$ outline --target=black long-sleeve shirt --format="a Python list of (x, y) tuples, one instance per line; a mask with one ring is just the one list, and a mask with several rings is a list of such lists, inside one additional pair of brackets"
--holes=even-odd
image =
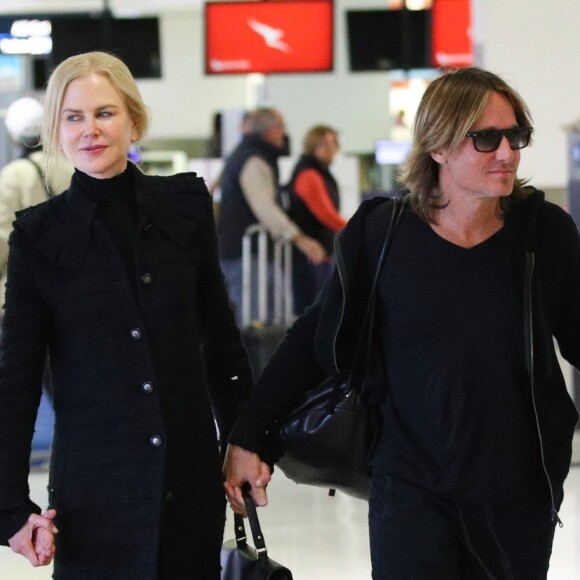
[(375, 455), (375, 463), (383, 465), (391, 475), (432, 490), (466, 500), (504, 500), (545, 489), (523, 348), (524, 340), (518, 282), (510, 265), (506, 234), (503, 228), (483, 242), (469, 249), (460, 247), (440, 237), (413, 213), (409, 213), (401, 225), (379, 282), (377, 315), (383, 358), (386, 362), (389, 395), (384, 411), (383, 435)]

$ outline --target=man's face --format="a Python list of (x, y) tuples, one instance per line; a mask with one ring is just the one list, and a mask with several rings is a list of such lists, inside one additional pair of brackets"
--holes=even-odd
[[(510, 195), (513, 189), (520, 158), (520, 150), (512, 150), (504, 135), (497, 150), (483, 153), (476, 150), (472, 138), (466, 137), (457, 150), (453, 152), (442, 151), (432, 153), (433, 159), (440, 164), (439, 181), (440, 189), (446, 197), (468, 196), (473, 198), (498, 197)], [(498, 93), (491, 93), (482, 115), (469, 131), (478, 131), (484, 129), (510, 129), (518, 126), (513, 107), (506, 97)]]
[(284, 147), (285, 143), (285, 125), (284, 120), (281, 115), (277, 115), (277, 122), (272, 125), (263, 135), (264, 140), (270, 143), (281, 150)]

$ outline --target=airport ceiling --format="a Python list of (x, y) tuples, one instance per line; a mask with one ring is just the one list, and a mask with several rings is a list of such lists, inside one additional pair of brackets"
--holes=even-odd
[(135, 16), (160, 13), (160, 3), (163, 11), (184, 10), (200, 10), (203, 4), (203, 0), (74, 0), (2, 0), (0, 7), (0, 14), (8, 14), (60, 12), (80, 12), (97, 11), (108, 8), (117, 16)]

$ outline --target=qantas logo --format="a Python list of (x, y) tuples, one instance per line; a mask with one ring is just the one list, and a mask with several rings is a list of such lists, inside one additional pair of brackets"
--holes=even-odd
[(253, 18), (249, 18), (247, 22), (249, 27), (255, 32), (261, 36), (262, 36), (266, 46), (273, 48), (282, 52), (288, 53), (292, 51), (291, 47), (284, 41), (282, 39), (284, 35), (284, 31), (280, 29), (271, 27), (267, 24), (258, 21)]

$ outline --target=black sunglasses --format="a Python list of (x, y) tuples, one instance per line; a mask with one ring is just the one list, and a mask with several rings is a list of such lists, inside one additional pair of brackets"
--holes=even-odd
[(467, 133), (466, 136), (472, 138), (475, 149), (479, 152), (491, 152), (496, 151), (499, 147), (503, 137), (507, 138), (509, 145), (512, 150), (516, 150), (524, 148), (529, 145), (533, 128), (531, 127), (516, 127), (514, 128), (501, 130), (495, 129), (486, 129)]

